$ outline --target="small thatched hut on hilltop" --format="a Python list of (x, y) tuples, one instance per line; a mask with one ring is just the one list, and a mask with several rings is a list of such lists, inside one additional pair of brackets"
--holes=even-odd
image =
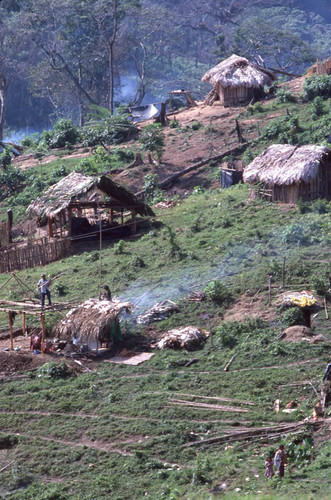
[(271, 86), (276, 77), (271, 72), (248, 61), (246, 58), (240, 57), (234, 54), (211, 69), (202, 77), (202, 81), (209, 81), (214, 87), (205, 100), (207, 104), (213, 104), (213, 102), (218, 101), (225, 107), (233, 106), (246, 105), (252, 100), (257, 100), (264, 96), (264, 86)]
[(74, 344), (79, 346), (86, 345), (90, 349), (96, 349), (103, 343), (109, 344), (120, 337), (119, 316), (122, 311), (131, 312), (132, 304), (127, 302), (112, 301), (93, 299), (89, 299), (77, 307), (70, 310), (66, 315), (55, 327), (55, 335), (64, 340), (71, 340)]
[(312, 145), (296, 146), (285, 144), (276, 144), (269, 147), (252, 161), (244, 170), (243, 178), (244, 182), (252, 184), (261, 183), (267, 190), (271, 190), (269, 194), (272, 201), (281, 201), (287, 203), (296, 203), (299, 198), (307, 201), (319, 198), (331, 199), (331, 150), (325, 147)]
[(141, 201), (131, 192), (114, 182), (106, 175), (95, 177), (87, 176), (77, 172), (73, 172), (51, 187), (28, 206), (27, 213), (36, 215), (39, 221), (48, 221), (48, 237), (77, 235), (98, 232), (98, 225), (102, 224), (102, 230), (113, 230), (124, 227), (126, 218), (126, 225), (135, 233), (136, 227), (136, 215), (147, 216), (153, 216), (154, 212), (149, 206)]

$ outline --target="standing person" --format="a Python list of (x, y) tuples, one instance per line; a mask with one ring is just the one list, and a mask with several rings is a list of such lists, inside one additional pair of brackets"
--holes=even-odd
[(265, 473), (266, 478), (272, 478), (274, 475), (273, 464), (271, 456), (268, 456), (265, 463), (266, 468)]
[(285, 450), (284, 445), (279, 445), (279, 447), (274, 457), (274, 467), (275, 465), (277, 475), (282, 478), (284, 475), (286, 459), (286, 454)]
[(51, 295), (49, 287), (50, 285), (51, 280), (47, 280), (46, 278), (46, 274), (43, 273), (38, 283), (38, 288), (40, 289), (41, 297), (40, 295), (41, 301), (41, 307), (44, 308), (45, 300), (45, 296), (47, 296), (48, 301), (48, 305), (52, 305), (51, 300)]

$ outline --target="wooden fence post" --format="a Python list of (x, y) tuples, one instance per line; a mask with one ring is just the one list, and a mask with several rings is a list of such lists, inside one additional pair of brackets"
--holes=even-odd
[(269, 295), (268, 301), (268, 305), (271, 306), (271, 292), (272, 288), (271, 287), (272, 281), (272, 277), (273, 276), (269, 275), (269, 279), (268, 286), (269, 290), (268, 297)]
[(12, 351), (14, 350), (13, 341), (13, 312), (9, 310), (8, 315), (10, 330), (10, 350)]

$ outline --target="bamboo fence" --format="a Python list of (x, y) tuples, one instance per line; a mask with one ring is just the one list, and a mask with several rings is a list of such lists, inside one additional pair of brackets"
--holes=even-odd
[(39, 239), (30, 241), (23, 246), (21, 245), (13, 245), (2, 250), (0, 256), (0, 273), (8, 273), (17, 270), (25, 269), (31, 267), (42, 266), (65, 257), (69, 254), (71, 243), (69, 239), (57, 239), (53, 241), (48, 241), (46, 237)]

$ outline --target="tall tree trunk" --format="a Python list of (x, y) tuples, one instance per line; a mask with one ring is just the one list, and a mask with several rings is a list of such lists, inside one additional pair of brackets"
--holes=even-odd
[(1, 142), (3, 140), (4, 126), (5, 117), (6, 99), (6, 80), (5, 78), (0, 76), (0, 138)]
[(110, 113), (113, 114), (114, 112), (114, 47), (116, 39), (118, 27), (118, 0), (113, 0), (113, 20), (114, 18), (113, 32), (112, 36), (109, 41), (108, 46), (109, 68), (109, 105)]

